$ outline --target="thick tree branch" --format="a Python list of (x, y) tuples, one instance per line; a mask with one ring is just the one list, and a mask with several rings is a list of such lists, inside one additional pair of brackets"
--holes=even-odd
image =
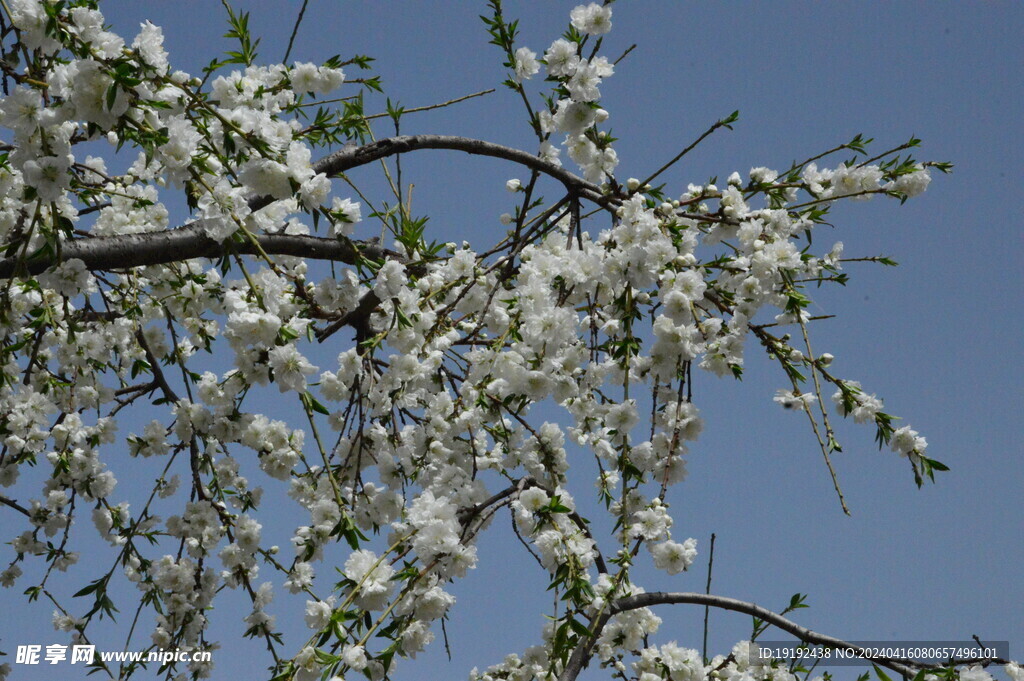
[(580, 643), (573, 652), (558, 681), (574, 681), (589, 660), (594, 644), (610, 618), (617, 613), (663, 604), (695, 604), (733, 611), (753, 616), (791, 634), (805, 643), (851, 651), (855, 654), (910, 678), (916, 675), (921, 665), (907, 661), (870, 655), (862, 648), (839, 639), (815, 632), (788, 619), (779, 614), (755, 604), (731, 598), (701, 593), (680, 593), (652, 592), (619, 598), (611, 603), (608, 611), (602, 613), (591, 625), (592, 635)]
[[(219, 243), (205, 235), (203, 220), (176, 229), (156, 232), (67, 240), (62, 245), (61, 261), (80, 258), (89, 270), (112, 270), (164, 264), (198, 258), (218, 258), (229, 252), (254, 255), (259, 253), (252, 242)], [(360, 257), (359, 243), (311, 236), (267, 234), (253, 235), (265, 253), (277, 255), (287, 255), (355, 264)], [(51, 257), (30, 259), (25, 265), (29, 274), (40, 274), (56, 264), (57, 260)], [(17, 257), (0, 260), (0, 280), (14, 276)], [(363, 252), (370, 258), (376, 256), (368, 250)]]

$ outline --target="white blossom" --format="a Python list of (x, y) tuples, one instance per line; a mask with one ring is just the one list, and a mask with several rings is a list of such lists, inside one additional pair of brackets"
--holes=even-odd
[(579, 5), (571, 11), (571, 24), (584, 33), (591, 35), (601, 35), (609, 32), (612, 26), (611, 19), (612, 10), (610, 6), (591, 3), (585, 6)]
[(695, 539), (690, 538), (681, 544), (670, 540), (651, 546), (650, 550), (656, 567), (672, 575), (688, 569), (692, 564), (697, 555)]
[(269, 364), (274, 373), (274, 379), (281, 392), (291, 391), (300, 392), (304, 391), (306, 387), (306, 377), (316, 373), (318, 368), (311, 364), (297, 349), (294, 345), (289, 344), (272, 348), (269, 353)]
[(523, 47), (516, 50), (515, 55), (514, 68), (515, 76), (518, 83), (530, 79), (534, 75), (540, 71), (540, 64), (536, 57), (536, 53), (528, 48)]
[(580, 61), (575, 44), (563, 39), (558, 39), (551, 44), (544, 57), (549, 75), (557, 77), (568, 77), (572, 75)]

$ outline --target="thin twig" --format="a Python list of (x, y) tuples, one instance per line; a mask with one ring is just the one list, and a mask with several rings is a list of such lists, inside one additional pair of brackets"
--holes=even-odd
[(637, 191), (642, 191), (644, 187), (654, 180), (663, 172), (671, 167), (701, 143), (705, 139), (712, 134), (719, 128), (728, 125), (722, 120), (717, 121), (696, 140), (680, 152), (646, 179), (640, 182)]
[(300, 25), (302, 21), (308, 4), (308, 0), (303, 0), (303, 2), (293, 28), (282, 63), (287, 63)]
[(618, 58), (613, 61), (613, 65), (617, 65), (637, 47), (637, 44), (634, 43), (628, 48)]
[[(705, 593), (710, 595), (712, 576), (714, 549), (716, 536), (713, 532), (710, 539), (708, 570)], [(705, 662), (708, 660), (707, 649), (707, 645), (709, 626), (709, 615), (710, 605), (705, 605), (704, 619), (703, 624), (703, 650), (702, 655)]]
[[(419, 112), (433, 110), (446, 107), (469, 99), (486, 95), (495, 92), (495, 88), (484, 90), (466, 95), (441, 103), (408, 109), (403, 109), (402, 115)], [(363, 116), (361, 120), (366, 121), (385, 117), (391, 115), (385, 112)]]
[(15, 501), (4, 496), (0, 495), (0, 503), (16, 510), (21, 513), (27, 517), (32, 517), (29, 511)]

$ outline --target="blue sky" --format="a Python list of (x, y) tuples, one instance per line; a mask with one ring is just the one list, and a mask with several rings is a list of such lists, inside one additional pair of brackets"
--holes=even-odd
[[(601, 89), (621, 160), (618, 176), (646, 176), (722, 116), (741, 110), (736, 131), (716, 134), (664, 177), (672, 194), (688, 184), (762, 165), (781, 168), (862, 134), (875, 138), (878, 152), (915, 136), (925, 141), (918, 157), (956, 163), (954, 175), (936, 177), (926, 194), (901, 206), (889, 200), (847, 205), (833, 213), (834, 235), (823, 228), (815, 237), (844, 241), (849, 256), (886, 254), (901, 267), (850, 266), (851, 285), (818, 294), (816, 312), (839, 316), (816, 327), (815, 350), (834, 353), (836, 373), (860, 381), (929, 439), (929, 452), (953, 470), (917, 491), (905, 461), (873, 445), (871, 429), (844, 424), (839, 431), (845, 450), (834, 461), (853, 516), (843, 516), (807, 422), (771, 403), (785, 377), (751, 345), (742, 384), (701, 374), (694, 393), (707, 424), (689, 459), (690, 477), (671, 494), (676, 534), (698, 538), (701, 555), (691, 572), (675, 577), (646, 573), (648, 590), (703, 591), (709, 535), (717, 533), (713, 592), (781, 609), (795, 592), (806, 593), (811, 607), (794, 616), (804, 626), (844, 638), (883, 640), (1009, 640), (1011, 657), (1024, 658), (1024, 533), (1021, 425), (1022, 307), (1021, 156), (1022, 5), (1014, 3), (617, 3), (604, 53), (613, 57), (639, 44)], [(388, 96), (411, 108), (494, 87), (505, 77), (479, 19), (484, 3), (310, 1), (291, 59), (321, 61), (334, 54), (374, 56)], [(510, 544), (507, 517), (480, 544), (480, 567), (455, 589), (459, 601), (447, 626), (452, 661), (440, 641), (400, 670), (397, 678), (456, 679), (535, 643), (549, 602), (545, 576), (519, 546)], [(503, 231), (496, 217), (512, 207), (503, 185), (518, 169), (501, 161), (422, 151), (402, 163), (418, 211), (431, 215), (432, 239), (486, 241)], [(195, 73), (228, 45), (220, 2), (102, 2), (107, 21), (128, 38), (146, 18), (164, 27), (173, 66)], [(458, 134), (534, 150), (520, 104), (508, 91), (501, 91), (460, 105), (404, 119), (402, 132)], [(48, 625), (50, 608), (5, 591), (0, 622), (0, 648), (62, 640)], [(232, 4), (250, 11), (265, 62), (281, 60), (300, 3), (265, 0)], [(522, 19), (520, 42), (540, 54), (563, 30), (574, 2), (507, 3), (506, 15)], [(242, 630), (239, 613), (218, 613), (224, 643), (215, 679), (259, 673), (266, 665), (257, 643), (230, 643)], [(703, 610), (661, 607), (661, 638), (699, 649)], [(750, 632), (746, 616), (712, 613), (710, 651), (723, 652)], [(48, 669), (16, 667), (14, 678), (57, 679)], [(287, 632), (304, 637), (300, 611), (295, 611)], [(838, 678), (854, 678), (863, 669), (845, 669)], [(59, 666), (60, 678), (74, 678), (68, 666)]]

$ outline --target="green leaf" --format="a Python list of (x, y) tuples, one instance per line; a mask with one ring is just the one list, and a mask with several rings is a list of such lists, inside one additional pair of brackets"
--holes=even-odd
[(94, 592), (106, 583), (104, 579), (98, 579), (82, 589), (73, 595), (73, 597), (79, 597), (87, 595)]
[(582, 623), (574, 619), (569, 619), (569, 624), (573, 631), (579, 635), (583, 637), (588, 638), (593, 634), (588, 627)]
[(308, 392), (305, 393), (309, 404), (313, 411), (325, 415), (330, 415), (330, 411), (321, 403), (317, 400)]
[(108, 88), (106, 92), (105, 103), (106, 101), (106, 108), (109, 110), (113, 110), (114, 104), (116, 100), (117, 90), (118, 86), (116, 82), (113, 82)]

